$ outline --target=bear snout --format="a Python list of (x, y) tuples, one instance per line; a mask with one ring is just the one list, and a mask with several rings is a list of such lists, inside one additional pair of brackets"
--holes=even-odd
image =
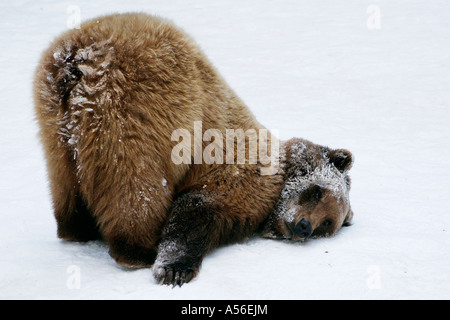
[(295, 225), (293, 232), (294, 236), (296, 236), (300, 238), (306, 239), (311, 236), (311, 235), (313, 231), (311, 223), (307, 220), (303, 218)]
[(312, 234), (313, 230), (312, 226), (310, 222), (304, 218), (303, 218), (295, 224), (295, 226), (286, 222), (285, 221), (285, 225), (288, 230), (290, 234), (290, 239), (293, 240), (305, 240), (309, 238)]

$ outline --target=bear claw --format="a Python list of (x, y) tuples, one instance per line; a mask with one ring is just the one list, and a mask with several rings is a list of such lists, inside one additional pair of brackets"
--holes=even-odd
[(177, 286), (177, 285), (181, 287), (182, 285), (191, 281), (197, 274), (199, 269), (192, 266), (188, 266), (181, 264), (175, 264), (177, 263), (163, 266), (158, 266), (154, 268), (154, 275), (155, 279), (160, 283), (158, 284)]

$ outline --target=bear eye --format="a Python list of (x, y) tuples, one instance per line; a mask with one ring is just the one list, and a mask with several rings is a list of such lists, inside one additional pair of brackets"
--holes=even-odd
[(332, 225), (332, 221), (329, 219), (327, 219), (321, 224), (325, 227), (327, 227)]

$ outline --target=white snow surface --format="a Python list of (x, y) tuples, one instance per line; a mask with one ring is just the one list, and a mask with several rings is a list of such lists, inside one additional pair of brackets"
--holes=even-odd
[[(294, 0), (272, 1), (253, 0), (233, 1), (224, 0), (56, 1), (2, 1), (0, 4), (0, 186), (0, 299), (450, 299), (450, 293), (450, 142), (450, 2), (445, 0), (418, 1), (382, 0)], [(267, 128), (279, 130), (281, 140), (296, 136), (334, 148), (347, 148), (354, 154), (355, 163), (350, 173), (352, 180), (350, 195), (354, 215), (353, 226), (343, 229), (334, 238), (316, 239), (302, 243), (254, 238), (216, 250), (205, 258), (199, 275), (189, 284), (174, 288), (157, 284), (150, 269), (130, 270), (118, 266), (109, 255), (107, 246), (103, 242), (75, 243), (57, 239), (43, 153), (38, 139), (32, 99), (32, 78), (41, 53), (53, 38), (73, 25), (73, 15), (78, 9), (82, 20), (114, 12), (140, 11), (168, 17), (194, 37), (227, 81)]]

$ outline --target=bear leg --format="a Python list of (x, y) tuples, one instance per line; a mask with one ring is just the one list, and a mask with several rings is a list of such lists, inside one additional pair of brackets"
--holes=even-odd
[[(136, 179), (132, 175), (128, 183), (124, 174), (117, 174), (115, 184), (121, 188), (112, 188), (102, 194), (102, 198), (96, 202), (96, 216), (99, 222), (101, 234), (108, 245), (110, 255), (121, 265), (134, 268), (149, 267), (153, 264), (156, 256), (156, 248), (161, 235), (162, 228), (165, 223), (172, 196), (167, 187), (160, 184), (161, 179), (156, 179), (153, 183), (150, 179), (144, 183), (135, 183)], [(149, 177), (156, 177), (157, 173), (149, 173), (142, 176)], [(122, 168), (128, 168), (125, 164)]]
[[(75, 165), (73, 160), (73, 156), (70, 152), (63, 144), (59, 143), (59, 135), (57, 131), (57, 126), (43, 126), (41, 133), (43, 138), (47, 163), (54, 213), (57, 223), (57, 234), (59, 238), (66, 240), (83, 242), (100, 239), (100, 235), (96, 220), (92, 215), (79, 191), (79, 183), (75, 171)], [(57, 117), (46, 119), (50, 122), (53, 121), (57, 122)]]
[(153, 268), (155, 278), (160, 284), (173, 285), (182, 285), (193, 279), (199, 271), (201, 263), (207, 252), (218, 245), (217, 235), (210, 231), (218, 229), (217, 221), (214, 222), (215, 208), (208, 206), (200, 206), (195, 208), (189, 208), (183, 209), (179, 207), (172, 211), (171, 217), (164, 231), (161, 242), (158, 248), (158, 256)]
[(114, 258), (116, 262), (120, 265), (131, 268), (142, 268), (151, 267), (156, 259), (156, 250), (152, 247), (147, 247), (139, 243), (130, 241), (129, 237), (123, 236), (113, 236), (108, 242), (110, 255)]
[(65, 240), (72, 241), (84, 242), (101, 239), (101, 236), (96, 221), (88, 209), (85, 203), (77, 193), (74, 200), (75, 202), (75, 208), (71, 210), (66, 209), (61, 211), (55, 215), (56, 217), (58, 229), (58, 237)]
[(203, 259), (208, 252), (222, 245), (238, 241), (255, 232), (260, 223), (259, 219), (264, 219), (264, 215), (254, 219), (238, 208), (227, 206), (228, 199), (222, 197), (214, 192), (210, 192), (206, 190), (194, 190), (177, 197), (172, 207), (169, 220), (163, 231), (162, 238), (158, 248), (158, 254), (153, 269), (155, 279), (161, 284), (180, 286), (192, 280), (198, 273)]

